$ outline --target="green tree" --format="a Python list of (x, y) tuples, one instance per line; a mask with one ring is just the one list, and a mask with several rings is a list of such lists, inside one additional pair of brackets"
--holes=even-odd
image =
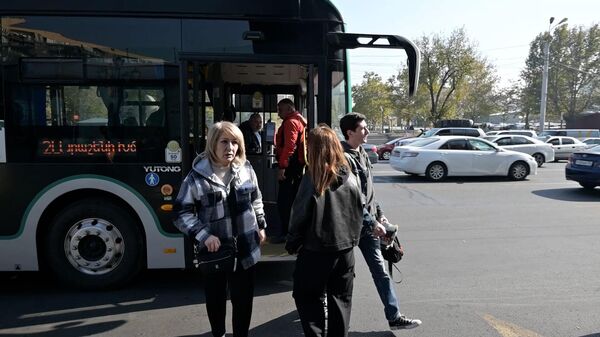
[(400, 69), (398, 75), (392, 75), (392, 77), (388, 79), (388, 84), (391, 89), (391, 100), (394, 107), (395, 116), (401, 121), (400, 125), (424, 125), (424, 122), (428, 120), (429, 110), (430, 110), (428, 96), (426, 87), (423, 85), (419, 85), (416, 93), (413, 97), (409, 97), (408, 92), (409, 83), (408, 80), (408, 69), (405, 67)]
[(495, 69), (489, 64), (482, 61), (476, 62), (472, 65), (472, 71), (469, 75), (465, 76), (464, 84), (458, 89), (462, 91), (458, 96), (463, 98), (457, 101), (457, 111), (459, 115), (465, 118), (480, 122), (487, 121), (491, 113), (500, 110), (497, 90), (495, 89), (498, 79), (495, 75)]
[(523, 111), (533, 114), (539, 113), (539, 105), (541, 94), (541, 79), (544, 60), (543, 49), (545, 42), (550, 39), (548, 92), (547, 101), (547, 116), (552, 119), (557, 120), (562, 116), (566, 119), (572, 118), (580, 112), (590, 109), (600, 101), (600, 27), (596, 24), (587, 29), (580, 27), (569, 29), (565, 26), (558, 27), (551, 36), (546, 33), (538, 35), (531, 44), (525, 68), (521, 74), (524, 85), (522, 96)]
[(370, 122), (381, 126), (393, 114), (394, 108), (391, 99), (391, 94), (392, 90), (390, 86), (382, 81), (382, 77), (373, 72), (366, 72), (363, 76), (363, 81), (359, 84), (352, 86), (353, 103), (354, 101), (353, 111), (365, 114)]
[[(473, 104), (467, 104), (464, 100), (473, 95), (480, 95), (480, 97), (489, 97), (489, 93), (497, 80), (493, 77), (493, 68), (482, 58), (477, 53), (474, 45), (468, 38), (464, 29), (460, 28), (452, 32), (447, 39), (436, 34), (431, 37), (424, 36), (416, 42), (421, 50), (421, 65), (420, 84), (426, 87), (429, 98), (429, 114), (428, 119), (432, 122), (445, 118), (459, 116), (464, 112), (458, 111), (462, 102), (463, 107), (468, 107), (467, 112), (473, 113), (473, 108), (488, 105), (489, 101), (485, 103), (472, 101)], [(481, 95), (482, 90), (486, 95)]]
[(524, 115), (520, 109), (521, 89), (518, 83), (512, 83), (506, 87), (501, 89), (496, 96), (497, 108), (502, 114), (506, 114), (517, 113), (525, 118), (525, 128), (528, 129), (529, 127), (529, 119), (528, 115)]

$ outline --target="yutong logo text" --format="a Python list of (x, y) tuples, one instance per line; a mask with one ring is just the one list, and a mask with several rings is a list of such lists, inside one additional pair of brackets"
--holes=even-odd
[(181, 172), (181, 167), (177, 166), (144, 166), (144, 169), (146, 173), (155, 173), (174, 172)]

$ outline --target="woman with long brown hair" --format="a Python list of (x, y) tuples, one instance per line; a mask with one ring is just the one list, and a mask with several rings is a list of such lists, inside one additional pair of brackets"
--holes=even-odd
[(306, 336), (325, 336), (325, 313), (321, 297), (327, 292), (328, 311), (327, 336), (334, 337), (347, 337), (350, 317), (354, 274), (354, 260), (353, 249), (358, 243), (363, 222), (363, 204), (358, 180), (351, 172), (340, 142), (334, 131), (325, 125), (320, 125), (310, 132), (308, 139), (308, 171), (301, 183), (292, 208), (286, 246), (289, 254), (298, 254), (294, 276), (293, 294), (299, 314), (304, 332)]

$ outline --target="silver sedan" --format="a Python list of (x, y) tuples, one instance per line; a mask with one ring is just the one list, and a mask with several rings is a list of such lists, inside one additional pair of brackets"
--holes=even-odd
[(498, 135), (494, 136), (487, 136), (483, 138), (505, 149), (525, 153), (531, 155), (536, 161), (539, 168), (546, 162), (551, 162), (555, 160), (555, 151), (551, 145), (530, 137), (521, 135)]

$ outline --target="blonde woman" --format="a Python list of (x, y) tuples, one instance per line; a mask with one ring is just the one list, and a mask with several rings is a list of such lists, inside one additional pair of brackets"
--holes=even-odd
[[(200, 248), (206, 247), (209, 252), (217, 252), (223, 241), (233, 241), (234, 230), (237, 238), (237, 265), (234, 271), (225, 271), (205, 276), (205, 286), (206, 306), (213, 336), (218, 337), (225, 336), (225, 324), (227, 289), (229, 289), (233, 310), (232, 326), (234, 337), (244, 337), (248, 335), (253, 303), (255, 266), (260, 257), (260, 243), (264, 241), (266, 224), (264, 215), (262, 198), (255, 173), (250, 163), (246, 161), (243, 135), (236, 125), (229, 122), (220, 122), (213, 125), (208, 132), (206, 151), (194, 160), (191, 171), (182, 183), (175, 205), (175, 226), (183, 233), (197, 241)], [(236, 214), (232, 215), (228, 206), (228, 195), (235, 193)]]
[(308, 173), (303, 177), (292, 210), (286, 248), (292, 254), (298, 254), (294, 276), (293, 296), (298, 310), (305, 336), (325, 336), (325, 318), (324, 307), (321, 297), (327, 291), (328, 311), (327, 337), (347, 337), (350, 317), (354, 274), (354, 262), (353, 247), (357, 245), (363, 223), (363, 204), (358, 180), (351, 172), (342, 147), (336, 133), (327, 126), (320, 125), (310, 132), (308, 140)]

